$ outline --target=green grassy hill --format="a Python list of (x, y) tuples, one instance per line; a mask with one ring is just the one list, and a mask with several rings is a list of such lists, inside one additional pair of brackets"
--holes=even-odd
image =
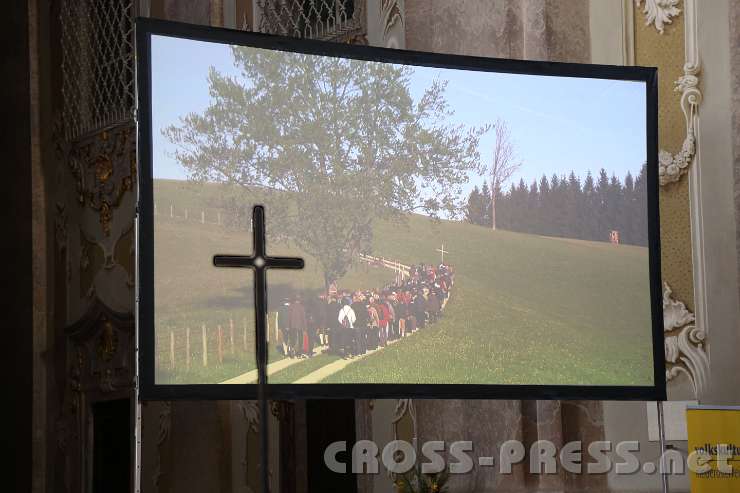
[[(212, 266), (212, 258), (215, 253), (250, 254), (252, 247), (251, 232), (229, 225), (228, 216), (231, 212), (214, 206), (219, 201), (220, 186), (195, 187), (185, 182), (170, 180), (155, 180), (156, 213), (155, 218), (155, 317), (157, 348), (157, 383), (217, 383), (255, 368), (253, 294), (252, 274), (249, 270), (216, 268)], [(301, 271), (273, 271), (268, 274), (268, 309), (273, 312), (283, 298), (301, 289), (308, 295), (323, 290), (323, 277), (313, 258), (288, 245), (268, 243), (268, 252), (272, 255), (300, 255), (306, 259), (306, 268)], [(341, 286), (348, 288), (381, 287), (393, 279), (393, 273), (385, 269), (356, 265), (340, 281)], [(208, 367), (202, 365), (202, 325), (206, 327)], [(223, 362), (218, 361), (218, 325), (222, 328)], [(170, 337), (174, 340), (175, 368), (170, 365)], [(231, 351), (230, 325), (234, 323), (234, 352)], [(190, 331), (190, 351), (188, 355), (186, 337), (188, 327)], [(274, 361), (282, 356), (272, 350), (269, 360)], [(205, 222), (201, 223), (201, 211), (205, 212)], [(217, 224), (219, 211), (223, 225)], [(190, 357), (190, 370), (185, 360)]]
[[(442, 321), (355, 363), (323, 380), (328, 383), (444, 383), (652, 385), (652, 357), (647, 248), (544, 237), (488, 229), (474, 225), (412, 216), (405, 227), (378, 221), (374, 229), (374, 253), (409, 263), (440, 261), (436, 249), (444, 242), (449, 263), (456, 268), (456, 283)], [(157, 266), (162, 275), (156, 274), (158, 337), (167, 336), (162, 326), (181, 331), (184, 324), (200, 327), (199, 320), (249, 317), (249, 347), (217, 369), (195, 366), (188, 372), (167, 370), (167, 364), (160, 364), (162, 379), (169, 381), (219, 381), (254, 367), (251, 346), (252, 335), (251, 288), (247, 271), (215, 269), (209, 265), (213, 253), (243, 253), (252, 245), (248, 233), (198, 222), (191, 211), (189, 221), (163, 217), (170, 209), (162, 203), (169, 200), (183, 208), (214, 207), (210, 191), (197, 195), (186, 192), (189, 185), (175, 182), (156, 183), (159, 217), (156, 222)], [(289, 289), (317, 289), (324, 283), (313, 259), (306, 257), (307, 271), (270, 273), (270, 299), (274, 302)], [(392, 277), (390, 271), (357, 266), (339, 284), (350, 288), (379, 286)], [(291, 382), (333, 359), (322, 355), (272, 375), (271, 382)], [(269, 245), (275, 254), (302, 253), (283, 245)]]

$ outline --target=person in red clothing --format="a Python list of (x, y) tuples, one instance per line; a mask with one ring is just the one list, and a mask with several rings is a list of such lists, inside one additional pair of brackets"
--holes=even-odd
[(388, 329), (390, 321), (390, 312), (386, 303), (382, 300), (376, 304), (376, 308), (379, 318), (380, 346), (384, 348), (387, 344), (388, 336)]

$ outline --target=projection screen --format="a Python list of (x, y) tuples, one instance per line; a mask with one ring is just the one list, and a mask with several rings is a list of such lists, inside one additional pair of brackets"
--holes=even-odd
[(138, 327), (142, 398), (254, 398), (257, 379), (253, 274), (249, 270), (214, 267), (213, 255), (252, 253), (252, 207), (264, 205), (268, 254), (304, 258), (303, 270), (267, 271), (267, 381), (270, 397), (394, 397), (663, 399), (665, 395), (657, 204), (657, 79), (655, 69), (503, 60), (416, 52), (329, 43), (148, 20), (137, 23), (139, 144)]

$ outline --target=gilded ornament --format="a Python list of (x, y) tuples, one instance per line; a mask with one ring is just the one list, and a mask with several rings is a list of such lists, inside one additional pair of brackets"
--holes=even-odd
[(113, 165), (111, 160), (109, 156), (105, 155), (100, 155), (94, 160), (95, 175), (98, 182), (105, 184), (113, 174)]
[(113, 358), (117, 350), (118, 344), (118, 337), (111, 322), (106, 320), (103, 323), (101, 332), (98, 338), (97, 353), (99, 360), (103, 362), (110, 362)]
[(105, 236), (110, 235), (114, 211), (120, 204), (125, 192), (132, 190), (136, 173), (136, 161), (134, 129), (129, 123), (83, 139), (70, 145), (67, 151), (66, 158), (69, 167), (76, 181), (77, 196), (80, 204), (98, 212), (100, 225)]

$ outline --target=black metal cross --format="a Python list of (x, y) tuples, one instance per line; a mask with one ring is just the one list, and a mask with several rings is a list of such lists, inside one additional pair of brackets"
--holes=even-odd
[(267, 318), (267, 293), (266, 270), (271, 268), (284, 269), (304, 269), (304, 262), (303, 258), (279, 257), (271, 257), (266, 254), (266, 243), (264, 210), (263, 206), (256, 205), (253, 209), (252, 221), (253, 239), (253, 252), (252, 256), (234, 255), (213, 255), (213, 264), (217, 267), (229, 267), (250, 268), (254, 270), (254, 300), (256, 331), (256, 350), (258, 377), (258, 398), (260, 402), (261, 420), (261, 436), (262, 468), (261, 472), (263, 492), (268, 492), (268, 469), (265, 461), (268, 456), (267, 411), (267, 400), (265, 392), (265, 388), (267, 381), (267, 364), (268, 356), (266, 332)]

